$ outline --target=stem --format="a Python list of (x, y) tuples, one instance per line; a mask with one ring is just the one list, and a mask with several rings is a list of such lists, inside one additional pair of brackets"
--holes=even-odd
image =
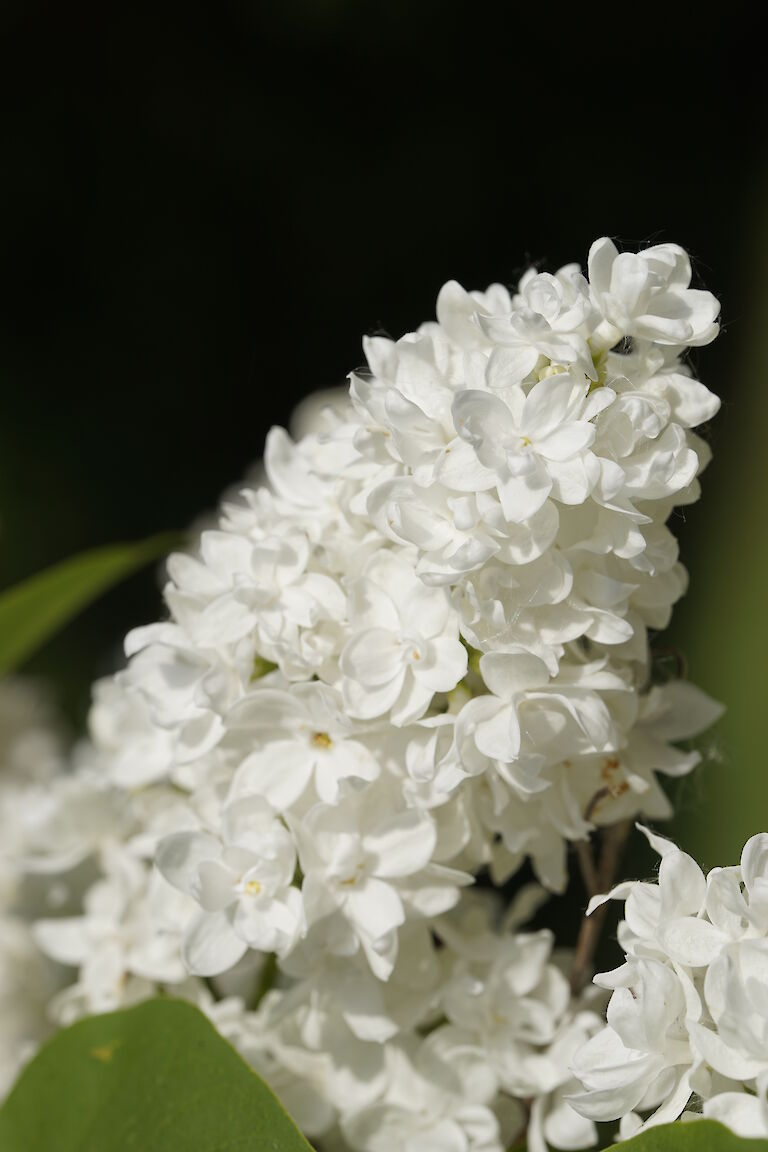
[(585, 916), (582, 920), (577, 942), (570, 978), (571, 991), (574, 996), (580, 992), (588, 981), (592, 967), (592, 960), (602, 931), (607, 905), (602, 905), (589, 917)]
[(521, 1106), (524, 1112), (524, 1120), (512, 1139), (509, 1148), (509, 1152), (526, 1152), (527, 1143), (526, 1139), (531, 1118), (531, 1113), (534, 1101), (533, 1097), (516, 1098), (516, 1102)]
[(607, 829), (605, 834), (600, 866), (600, 878), (602, 891), (610, 888), (613, 884), (625, 843), (632, 829), (633, 821), (629, 819), (611, 826)]
[[(591, 846), (588, 841), (576, 847), (589, 897), (611, 889), (617, 871), (624, 845), (632, 826), (632, 820), (627, 820), (605, 829), (599, 866), (595, 867)], [(608, 908), (605, 902), (590, 916), (583, 917), (577, 942), (570, 978), (572, 993), (577, 995), (587, 982), (592, 971), (594, 955), (600, 939)]]
[(590, 898), (599, 893), (600, 889), (600, 876), (594, 858), (591, 840), (576, 841), (575, 849), (585, 889)]
[(597, 790), (591, 799), (584, 814), (585, 821), (589, 822), (601, 801), (606, 798), (614, 795), (614, 790), (612, 786), (606, 785)]
[(266, 958), (260, 971), (252, 1003), (250, 1007), (253, 1011), (257, 1008), (266, 994), (273, 987), (277, 974), (277, 958), (274, 953), (270, 953)]

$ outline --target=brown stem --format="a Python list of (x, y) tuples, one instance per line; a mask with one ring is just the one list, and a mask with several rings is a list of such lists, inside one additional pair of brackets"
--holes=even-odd
[(593, 957), (599, 941), (608, 905), (601, 905), (589, 918), (585, 915), (582, 920), (570, 975), (570, 982), (572, 994), (577, 995), (589, 980), (591, 974)]
[(606, 785), (597, 790), (591, 799), (584, 814), (585, 821), (589, 822), (601, 801), (606, 798), (614, 795), (614, 790), (612, 786)]
[(594, 858), (591, 840), (584, 840), (575, 842), (575, 849), (585, 889), (590, 898), (600, 892), (600, 876)]
[[(628, 820), (605, 829), (599, 865), (596, 869), (590, 843), (583, 844), (588, 853), (587, 873), (583, 861), (586, 856), (580, 843), (577, 850), (589, 897), (610, 890), (616, 874), (624, 845), (632, 826), (632, 821)], [(584, 915), (580, 929), (570, 976), (571, 989), (574, 995), (578, 994), (587, 982), (591, 974), (594, 956), (602, 931), (608, 908), (607, 903), (602, 905), (589, 917)]]
[(606, 829), (600, 863), (600, 875), (601, 889), (606, 892), (613, 884), (623, 851), (625, 843), (632, 829), (633, 821), (629, 819), (613, 825)]

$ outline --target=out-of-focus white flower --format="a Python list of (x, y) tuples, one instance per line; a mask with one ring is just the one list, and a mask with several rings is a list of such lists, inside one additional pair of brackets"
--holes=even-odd
[(50, 781), (62, 771), (65, 763), (65, 753), (61, 721), (45, 685), (35, 680), (19, 677), (5, 676), (0, 683), (0, 788), (5, 789), (12, 785)]
[(289, 429), (294, 439), (299, 440), (307, 436), (323, 432), (331, 419), (347, 420), (349, 416), (349, 392), (347, 387), (339, 386), (310, 392), (297, 406), (291, 414)]
[(113, 845), (102, 852), (103, 877), (86, 893), (83, 915), (39, 920), (34, 925), (35, 937), (44, 953), (59, 963), (79, 969), (78, 983), (61, 993), (56, 1002), (56, 1013), (61, 1022), (67, 1022), (84, 1012), (108, 1011), (147, 996), (156, 985), (180, 983), (186, 974), (180, 955), (180, 929), (186, 909), (183, 900), (143, 863), (122, 847)]
[(25, 678), (7, 677), (0, 681), (0, 1101), (6, 1096), (23, 1064), (51, 1029), (48, 1006), (66, 978), (62, 970), (39, 950), (29, 920), (40, 905), (52, 908), (71, 895), (65, 881), (57, 875), (52, 882), (45, 873), (37, 886), (27, 884), (26, 856), (45, 849), (54, 872), (65, 871), (71, 861), (79, 861), (84, 855), (82, 840), (88, 841), (89, 805), (84, 804), (82, 836), (74, 846), (78, 823), (51, 820), (55, 806), (45, 800), (60, 785), (66, 759), (61, 722), (45, 686)]
[[(566, 975), (552, 961), (552, 936), (550, 932), (514, 934), (509, 930), (515, 920), (515, 906), (497, 929), (493, 924), (494, 905), (468, 902), (465, 908), (440, 920), (437, 931), (450, 947), (454, 960), (442, 996), (448, 1023), (440, 1032), (456, 1046), (473, 1047), (482, 1052), (501, 1089), (515, 1099), (531, 1101), (531, 1120), (527, 1140), (534, 1152), (546, 1152), (547, 1143), (566, 1149), (588, 1148), (596, 1142), (597, 1135), (593, 1123), (575, 1114), (565, 1097), (576, 1085), (569, 1067), (574, 1051), (600, 1027), (600, 1017), (585, 1003), (573, 1002)], [(537, 894), (522, 890), (522, 904), (528, 916), (535, 906)]]
[(494, 1077), (487, 1072), (480, 1052), (449, 1048), (428, 1039), (420, 1045), (391, 1044), (387, 1050), (387, 1085), (384, 1099), (345, 1116), (341, 1126), (345, 1136), (355, 1152), (388, 1152), (395, 1147), (410, 1152), (502, 1152), (504, 1145), (497, 1117), (489, 1107), (495, 1096)]
[(48, 1017), (49, 1002), (59, 986), (61, 979), (54, 966), (40, 951), (29, 925), (19, 918), (2, 915), (0, 919), (0, 1100), (6, 1095), (26, 1059), (33, 1054), (36, 1046), (48, 1033), (51, 1026)]

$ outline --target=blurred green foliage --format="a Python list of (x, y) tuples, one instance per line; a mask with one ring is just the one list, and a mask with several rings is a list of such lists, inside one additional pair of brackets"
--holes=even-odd
[[(730, 380), (716, 380), (704, 369), (705, 380), (726, 400), (710, 431), (714, 460), (703, 476), (703, 498), (686, 516), (683, 557), (691, 576), (689, 592), (675, 610), (670, 636), (685, 655), (690, 677), (727, 706), (723, 719), (700, 743), (706, 762), (679, 790), (679, 809), (674, 829), (686, 849), (707, 867), (737, 863), (742, 845), (750, 835), (768, 829), (768, 757), (766, 750), (768, 667), (768, 358), (768, 266), (753, 254), (768, 252), (768, 219), (761, 207), (754, 215), (751, 251), (743, 251), (743, 273), (748, 289), (749, 308), (718, 338), (730, 344), (729, 364)], [(706, 348), (701, 358), (706, 365)]]
[(650, 1128), (632, 1139), (611, 1146), (606, 1152), (672, 1152), (768, 1152), (768, 1139), (743, 1139), (719, 1123), (708, 1120), (698, 1120), (694, 1123), (681, 1124), (677, 1122)]
[(309, 1146), (272, 1092), (195, 1006), (181, 1000), (155, 999), (121, 1011), (83, 1019), (53, 1037), (24, 1070), (0, 1112), (0, 1148), (8, 1152), (171, 1152), (312, 1152)]
[(161, 559), (171, 550), (184, 544), (183, 535), (166, 534), (138, 542), (109, 545), (70, 557), (0, 593), (0, 676), (14, 670), (27, 661), (71, 620), (108, 590), (150, 562)]

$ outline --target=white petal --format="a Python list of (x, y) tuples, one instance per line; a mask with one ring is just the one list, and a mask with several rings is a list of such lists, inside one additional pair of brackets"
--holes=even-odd
[(641, 824), (637, 823), (636, 827), (644, 835), (655, 852), (663, 857), (669, 853), (680, 851), (672, 841), (660, 836)]
[(313, 760), (308, 741), (295, 739), (275, 741), (247, 757), (240, 766), (233, 781), (233, 792), (235, 796), (255, 793), (263, 797), (275, 811), (281, 812), (292, 806), (305, 790), (312, 776)]
[(67, 965), (78, 966), (84, 962), (94, 942), (88, 935), (84, 917), (43, 920), (36, 922), (33, 929), (35, 939), (43, 951), (54, 960)]
[(552, 480), (543, 464), (536, 458), (533, 469), (530, 473), (519, 476), (507, 475), (500, 478), (497, 484), (497, 489), (504, 514), (507, 520), (515, 524), (528, 520), (540, 511), (552, 489)]
[(468, 659), (466, 648), (456, 639), (448, 637), (441, 637), (428, 643), (427, 648), (428, 661), (414, 662), (411, 667), (415, 677), (432, 692), (447, 692), (452, 690), (467, 673)]
[(383, 629), (370, 629), (353, 636), (345, 647), (340, 660), (341, 668), (345, 675), (365, 686), (375, 688), (389, 685), (402, 669), (403, 661), (403, 651), (396, 635)]
[(593, 1147), (597, 1142), (597, 1133), (593, 1122), (577, 1114), (567, 1101), (560, 1099), (544, 1119), (544, 1132), (547, 1142), (556, 1148), (567, 1152)]
[(275, 951), (283, 955), (297, 937), (299, 929), (298, 909), (292, 900), (287, 903), (280, 900), (261, 902), (257, 900), (251, 900), (246, 897), (239, 902), (235, 915), (234, 924), (238, 935), (248, 942), (250, 947), (267, 952)]
[(226, 913), (222, 912), (204, 913), (195, 920), (186, 933), (182, 948), (182, 957), (187, 968), (192, 974), (204, 977), (217, 975), (229, 970), (243, 957), (249, 946), (237, 936)]
[(768, 834), (760, 833), (747, 840), (741, 855), (741, 867), (742, 877), (748, 890), (752, 889), (758, 880), (768, 881)]
[(549, 674), (543, 660), (527, 652), (491, 652), (483, 655), (480, 660), (480, 670), (484, 680), (490, 691), (504, 700), (510, 700), (516, 693), (545, 685), (549, 682)]
[(646, 1120), (638, 1131), (643, 1131), (656, 1126), (669, 1123), (677, 1119), (685, 1108), (691, 1096), (690, 1071), (685, 1070), (672, 1091), (654, 1113)]
[(186, 893), (196, 897), (199, 865), (202, 861), (219, 859), (222, 851), (221, 843), (216, 837), (204, 832), (179, 832), (163, 838), (157, 846), (155, 860), (157, 866), (163, 875), (173, 886)]
[(658, 714), (648, 721), (655, 735), (664, 740), (676, 741), (688, 739), (701, 733), (717, 721), (723, 715), (724, 707), (688, 681), (675, 680), (659, 688), (659, 697), (662, 702)]
[(510, 409), (497, 395), (473, 389), (466, 389), (457, 393), (452, 408), (454, 423), (458, 434), (474, 446), (482, 463), (491, 468), (503, 459), (499, 445), (505, 440), (510, 440), (517, 434)]
[(704, 904), (707, 893), (707, 883), (701, 870), (693, 859), (684, 852), (670, 852), (662, 858), (659, 871), (659, 884), (661, 896), (661, 920), (688, 915), (696, 916)]
[(425, 866), (431, 858), (436, 841), (436, 832), (434, 823), (427, 815), (411, 810), (392, 817), (378, 825), (363, 837), (364, 849), (372, 856), (371, 869), (376, 876), (387, 878), (411, 875)]
[(735, 1080), (750, 1080), (765, 1070), (766, 1062), (745, 1055), (729, 1047), (716, 1032), (696, 1022), (689, 1022), (688, 1027), (693, 1048), (710, 1066), (722, 1075)]
[(494, 388), (502, 388), (518, 384), (525, 379), (535, 366), (539, 357), (537, 350), (529, 345), (521, 343), (516, 345), (500, 348), (496, 348), (489, 359), (486, 377), (489, 387)]
[(349, 715), (361, 719), (370, 719), (388, 712), (396, 703), (401, 694), (406, 676), (406, 669), (402, 665), (397, 675), (389, 682), (377, 688), (367, 686), (350, 677), (345, 677), (342, 687), (344, 699)]
[(605, 292), (609, 290), (612, 266), (618, 254), (618, 250), (610, 238), (602, 237), (594, 242), (591, 246), (588, 257), (588, 275), (590, 286), (598, 292)]
[(345, 902), (345, 910), (348, 917), (370, 940), (375, 941), (387, 935), (390, 931), (403, 923), (405, 918), (402, 903), (395, 889), (390, 885), (374, 878), (367, 878), (351, 887)]
[(751, 1138), (768, 1137), (768, 1110), (760, 1099), (746, 1092), (724, 1092), (704, 1102), (703, 1113), (705, 1118), (718, 1121), (743, 1138)]
[(625, 900), (632, 891), (636, 882), (630, 881), (625, 881), (614, 887), (610, 892), (593, 896), (589, 901), (587, 908), (586, 915), (592, 915), (594, 911), (611, 899)]
[(702, 383), (680, 373), (665, 373), (657, 379), (665, 385), (665, 397), (670, 404), (672, 418), (684, 427), (690, 428), (695, 427), (713, 418), (720, 408), (720, 399), (706, 388)]
[(572, 458), (587, 449), (595, 442), (595, 429), (593, 425), (585, 421), (572, 421), (554, 430), (545, 437), (536, 440), (536, 448), (539, 453), (552, 461), (563, 462)]
[(475, 742), (481, 753), (490, 759), (505, 762), (513, 761), (519, 755), (521, 740), (520, 726), (515, 706), (510, 704), (501, 707), (488, 719), (478, 723), (475, 733)]
[(729, 940), (727, 936), (707, 921), (688, 916), (675, 919), (660, 926), (658, 935), (661, 945), (673, 960), (688, 967), (703, 967), (712, 963)]

